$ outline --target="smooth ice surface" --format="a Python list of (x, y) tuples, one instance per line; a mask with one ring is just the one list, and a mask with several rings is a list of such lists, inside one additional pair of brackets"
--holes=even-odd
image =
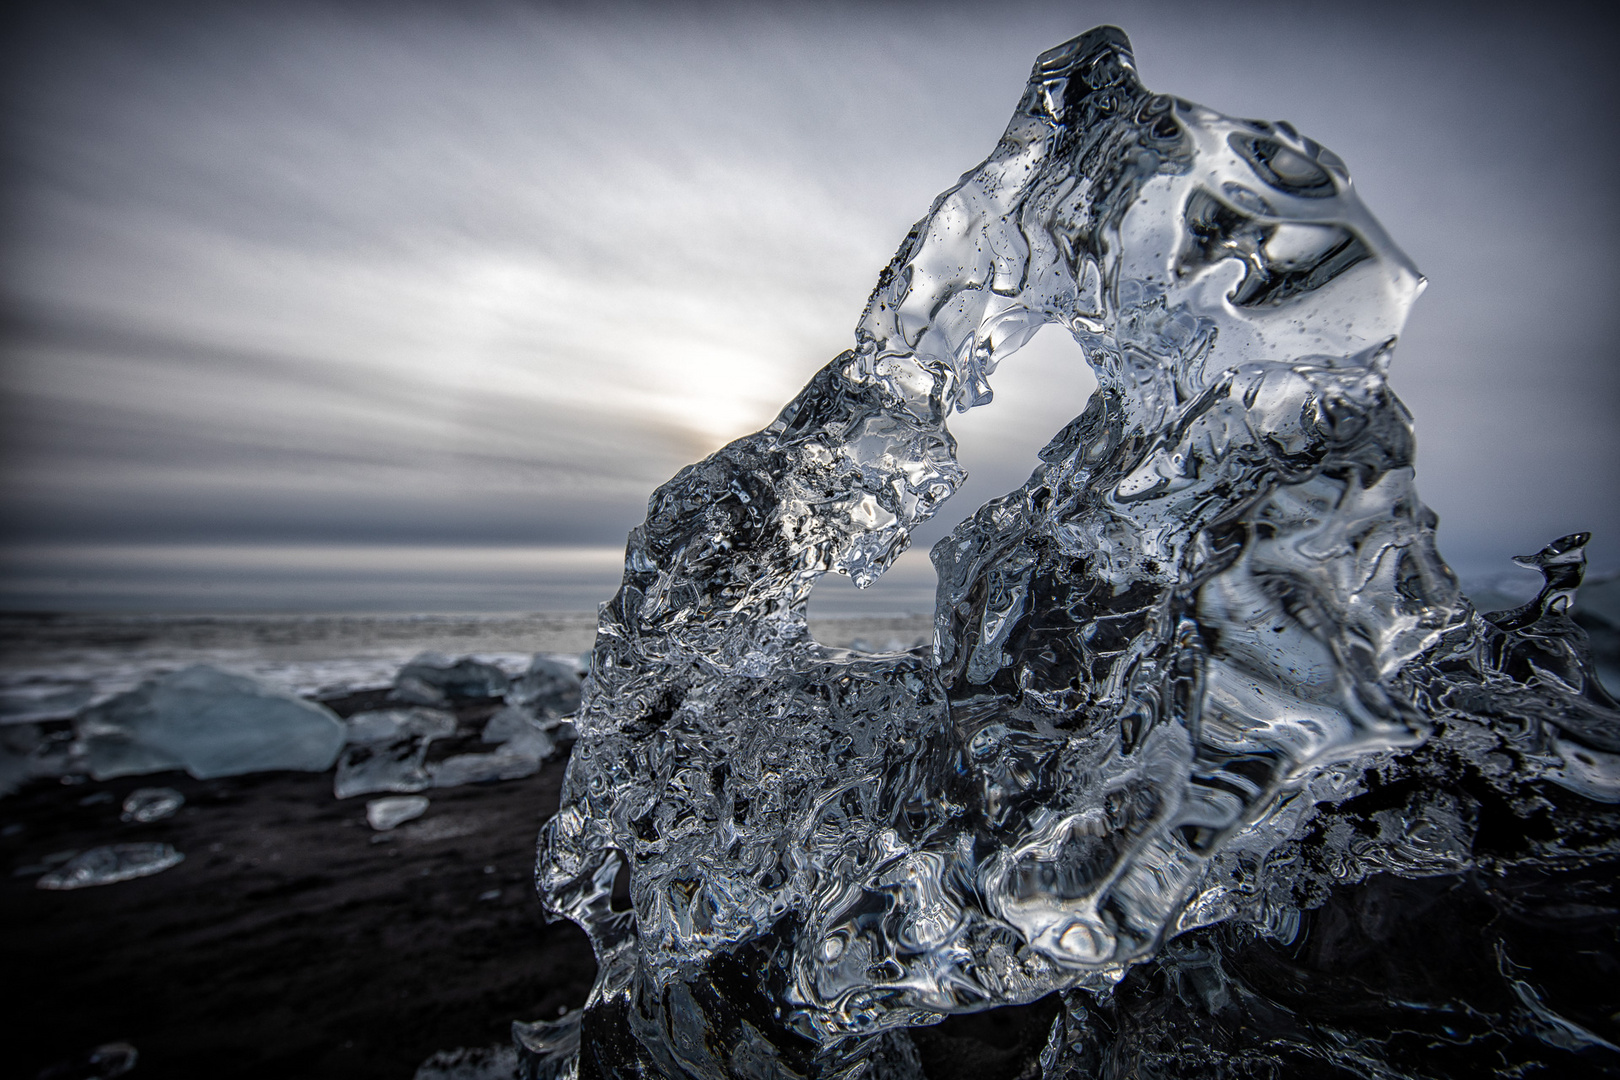
[(366, 808), (367, 823), (376, 831), (388, 831), (404, 823), (421, 817), (429, 807), (430, 801), (427, 797), (418, 795), (405, 795), (379, 798), (368, 801)]
[(332, 765), (344, 740), (344, 726), (329, 710), (244, 676), (229, 673), (204, 665), (196, 665), (151, 681), (80, 713), (73, 724), (90, 774), (97, 780), (178, 769), (202, 779), (273, 770), (323, 771)]
[(176, 813), (185, 802), (183, 794), (169, 787), (143, 787), (133, 791), (123, 800), (121, 817), (125, 822), (146, 823), (158, 821), (169, 817)]
[(556, 752), (555, 742), (537, 722), (529, 721), (503, 741), (496, 750), (485, 753), (473, 753), (451, 756), (428, 767), (433, 786), (443, 788), (484, 781), (520, 779), (535, 774), (544, 761)]
[[(1483, 615), (1466, 602), (1435, 546), (1436, 521), (1413, 487), (1413, 426), (1387, 381), (1395, 339), (1424, 281), (1356, 197), (1343, 161), (1287, 124), (1234, 119), (1141, 87), (1124, 34), (1105, 26), (1041, 55), (1002, 142), (911, 230), (872, 293), (854, 339), (769, 426), (686, 469), (656, 492), (628, 543), (623, 587), (603, 611), (560, 811), (542, 832), (537, 878), (546, 906), (588, 931), (600, 966), (585, 1013), (526, 1050), (537, 1071), (577, 1068), (591, 1076), (915, 1075), (907, 1026), (1065, 992), (1042, 1063), (1044, 1076), (1289, 1074), (1327, 1064), (1356, 1076), (1421, 1075), (1407, 1046), (1555, 1070), (1561, 1054), (1611, 1052), (1577, 993), (1556, 1000), (1539, 988), (1582, 952), (1541, 967), (1513, 929), (1536, 887), (1574, 889), (1582, 911), (1606, 911), (1620, 831), (1620, 716), (1593, 672), (1570, 607), (1585, 562), (1579, 534), (1522, 559), (1547, 585), (1524, 607)], [(1084, 413), (1051, 438), (1026, 486), (988, 504), (932, 550), (939, 582), (933, 648), (862, 655), (819, 646), (806, 631), (805, 600), (828, 570), (869, 585), (961, 481), (948, 416), (989, 401), (994, 368), (1047, 323), (1069, 330), (1099, 384)], [(1431, 878), (1447, 883), (1471, 956), (1492, 958), (1457, 991), (1389, 969), (1364, 974), (1342, 949), (1291, 975), (1264, 950), (1324, 940), (1361, 906), (1416, 920), (1441, 902), (1372, 900), (1395, 879), (1417, 897)], [(1378, 991), (1388, 995), (1360, 1013), (1339, 1003)], [(627, 870), (629, 908), (613, 903), (614, 883)]]
[(50, 890), (68, 890), (110, 884), (158, 873), (182, 862), (185, 857), (170, 845), (158, 843), (126, 843), (95, 848), (77, 855), (59, 868), (40, 877), (36, 883), (38, 888)]

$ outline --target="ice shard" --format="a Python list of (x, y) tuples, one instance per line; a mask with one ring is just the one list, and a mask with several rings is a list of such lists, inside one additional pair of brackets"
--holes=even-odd
[[(1529, 1068), (1613, 1052), (1614, 992), (1570, 1007), (1491, 911), (1517, 903), (1497, 883), (1583, 873), (1581, 911), (1614, 913), (1620, 720), (1569, 615), (1586, 537), (1565, 537), (1526, 561), (1548, 576), (1541, 597), (1518, 611), (1481, 615), (1465, 600), (1435, 546), (1436, 519), (1414, 490), (1412, 420), (1386, 382), (1396, 338), (1424, 280), (1358, 200), (1341, 159), (1286, 124), (1234, 119), (1141, 86), (1124, 33), (1102, 26), (1042, 55), (994, 153), (935, 201), (878, 279), (854, 339), (767, 428), (684, 470), (657, 491), (628, 542), (623, 586), (603, 611), (559, 813), (542, 830), (536, 879), (546, 905), (590, 934), (600, 971), (584, 1013), (522, 1044), (534, 1076), (919, 1076), (906, 1028), (1062, 992), (1064, 1006), (1040, 1060), (1045, 1076), (1265, 1075), (1309, 1065), (1360, 1076), (1431, 1075), (1396, 1035), (1416, 1030), (1442, 1075), (1478, 1075), (1471, 1053)], [(939, 579), (933, 648), (868, 656), (819, 646), (806, 631), (805, 601), (829, 570), (869, 585), (961, 482), (948, 416), (986, 402), (994, 368), (1047, 323), (1068, 329), (1099, 384), (1085, 411), (1051, 439), (1027, 485), (987, 504), (932, 551)], [(1339, 952), (1285, 979), (1266, 964), (1394, 881), (1428, 899), (1384, 916), (1418, 920), (1451, 910), (1478, 955), (1457, 993), (1391, 973), (1386, 996), (1336, 969)], [(1310, 996), (1332, 981), (1375, 1002), (1334, 1011)]]
[(185, 857), (170, 845), (158, 843), (126, 843), (98, 847), (77, 855), (59, 868), (40, 877), (35, 886), (41, 889), (63, 891), (122, 882), (159, 873), (181, 863)]
[(334, 796), (340, 799), (379, 792), (416, 792), (432, 786), (434, 782), (425, 762), (431, 741), (455, 735), (457, 722), (451, 713), (423, 708), (367, 711), (355, 714), (345, 722), (347, 744), (338, 761), (334, 779)]
[(124, 800), (121, 807), (121, 821), (146, 824), (172, 817), (185, 803), (184, 795), (169, 787), (143, 787), (132, 791)]
[(416, 795), (382, 797), (368, 801), (366, 811), (367, 822), (376, 832), (389, 831), (401, 824), (421, 817), (429, 807), (430, 801), (427, 797)]

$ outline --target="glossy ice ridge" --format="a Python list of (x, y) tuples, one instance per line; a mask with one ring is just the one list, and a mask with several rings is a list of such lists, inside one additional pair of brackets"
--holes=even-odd
[[(597, 951), (599, 978), (582, 1017), (524, 1028), (532, 1073), (696, 1076), (919, 1075), (903, 1028), (1066, 991), (1042, 1064), (1046, 1076), (1101, 1075), (1099, 1061), (1166, 1065), (1152, 1039), (1104, 1016), (1116, 988), (1140, 964), (1183, 973), (1214, 929), (1285, 943), (1333, 897), (1380, 873), (1416, 880), (1555, 859), (1581, 841), (1586, 860), (1613, 858), (1601, 824), (1620, 795), (1620, 724), (1569, 616), (1586, 537), (1565, 537), (1527, 560), (1547, 573), (1547, 589), (1527, 608), (1485, 616), (1471, 608), (1435, 547), (1436, 519), (1416, 495), (1411, 417), (1385, 381), (1395, 341), (1424, 280), (1358, 200), (1341, 159), (1287, 125), (1235, 119), (1141, 87), (1124, 33), (1102, 26), (1042, 55), (1006, 132), (990, 157), (937, 199), (880, 276), (848, 350), (822, 369), (772, 424), (684, 470), (656, 492), (628, 543), (623, 587), (603, 610), (560, 810), (542, 832), (536, 879), (548, 909), (583, 926)], [(1027, 485), (984, 506), (931, 553), (940, 578), (933, 649), (865, 656), (820, 646), (806, 632), (805, 601), (829, 570), (869, 585), (962, 481), (947, 417), (988, 401), (995, 366), (1049, 322), (1070, 330), (1099, 384), (1085, 411), (1051, 439)], [(1496, 799), (1513, 814), (1536, 800), (1567, 802), (1570, 827), (1537, 849), (1487, 857), (1474, 850), (1481, 805)], [(1398, 1075), (1377, 1050), (1317, 1028), (1287, 1037), (1356, 1074)]]

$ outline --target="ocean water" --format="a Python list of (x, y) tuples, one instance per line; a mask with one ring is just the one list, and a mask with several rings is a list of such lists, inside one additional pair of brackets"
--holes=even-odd
[[(586, 653), (594, 641), (597, 619), (595, 612), (561, 612), (549, 614), (476, 613), (472, 614), (0, 614), (0, 724), (67, 719), (86, 706), (138, 685), (146, 679), (200, 662), (251, 676), (303, 696), (326, 697), (390, 686), (399, 667), (423, 651), (488, 659), (514, 675), (522, 671), (534, 653)], [(925, 641), (930, 631), (928, 616), (838, 616), (817, 621), (817, 630), (828, 643), (883, 649), (909, 647)]]

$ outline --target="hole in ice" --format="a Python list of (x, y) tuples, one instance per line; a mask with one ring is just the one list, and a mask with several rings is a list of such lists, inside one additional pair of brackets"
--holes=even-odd
[(949, 426), (958, 443), (957, 458), (969, 474), (966, 482), (935, 517), (916, 531), (910, 549), (868, 589), (860, 590), (844, 575), (828, 574), (819, 580), (807, 606), (811, 620), (932, 614), (937, 577), (927, 555), (931, 547), (986, 502), (1024, 485), (1037, 462), (1040, 449), (1084, 408), (1097, 383), (1077, 344), (1062, 327), (1045, 326), (1024, 347), (1003, 362), (990, 378), (995, 400), (949, 419)]
[(610, 900), (610, 906), (613, 911), (628, 911), (632, 906), (630, 892), (630, 871), (627, 863), (621, 863), (613, 883)]

